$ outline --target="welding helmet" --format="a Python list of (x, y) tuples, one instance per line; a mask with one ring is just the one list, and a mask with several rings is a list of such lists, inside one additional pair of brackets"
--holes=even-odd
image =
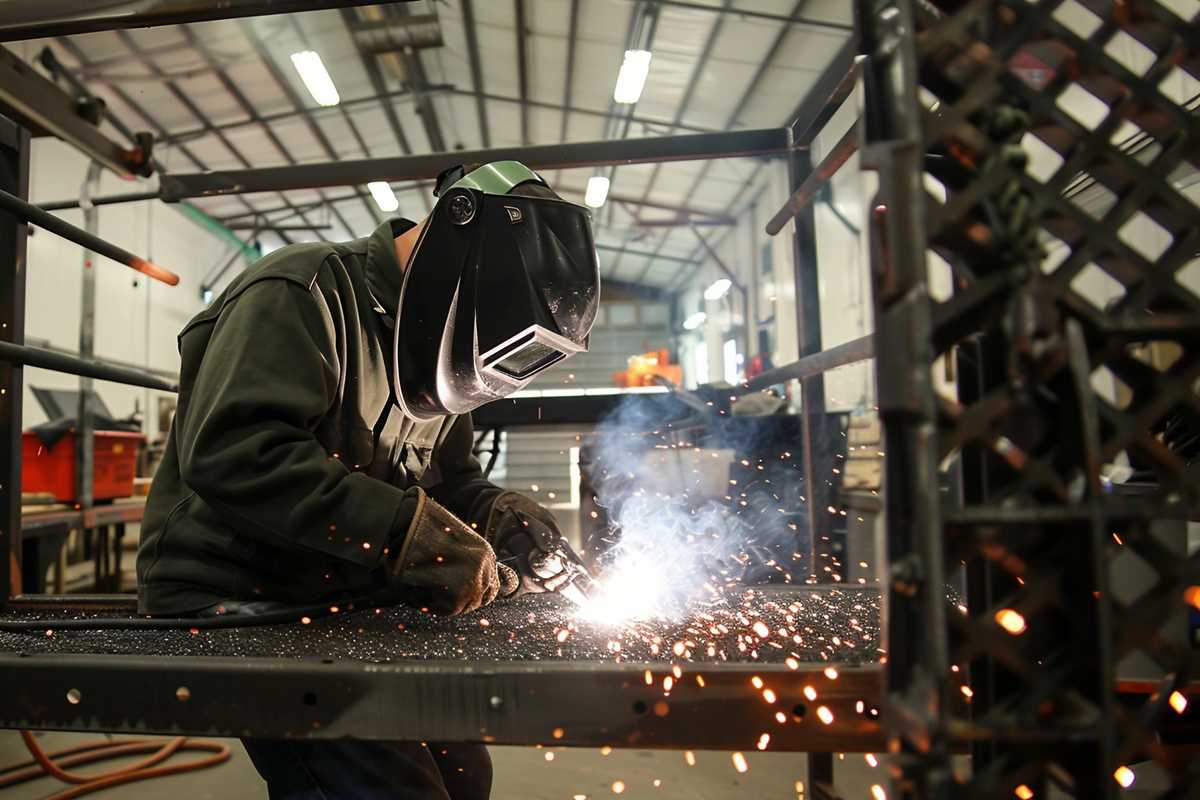
[(437, 201), (421, 233), (404, 275), (394, 330), (394, 384), (399, 407), (411, 418), (426, 419), (445, 414), (462, 414), (520, 389), (553, 364), (585, 350), (599, 304), (599, 269), (588, 208), (561, 200), (535, 172), (515, 161), (499, 161), (467, 171), (460, 167), (446, 172), (438, 179)]

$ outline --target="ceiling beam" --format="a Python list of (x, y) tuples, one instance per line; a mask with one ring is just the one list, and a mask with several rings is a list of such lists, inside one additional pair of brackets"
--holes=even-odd
[[(400, 52), (408, 85), (416, 98), (416, 111), (421, 118), (433, 151), (444, 151), (448, 149), (443, 135), (437, 110), (429, 94), (430, 84), (427, 77), (420, 51), (408, 46)], [(408, 5), (403, 3), (392, 3), (379, 9), (385, 15), (404, 18), (409, 15)], [(369, 9), (367, 13), (376, 13), (378, 9)], [(347, 10), (342, 14), (353, 14), (353, 11)]]
[(575, 65), (575, 50), (576, 46), (579, 11), (579, 0), (571, 0), (569, 16), (568, 35), (566, 45), (567, 49), (566, 74), (565, 74), (560, 133), (560, 142), (566, 141), (573, 89)]
[(732, 15), (747, 19), (758, 19), (800, 25), (816, 29), (822, 29), (837, 32), (853, 32), (853, 24), (833, 22), (811, 18), (800, 18), (796, 15), (786, 16), (779, 14), (752, 10), (739, 7), (732, 7), (724, 6), (720, 7), (684, 0), (657, 0), (661, 5), (716, 14), (723, 16)]
[(155, 2), (97, 2), (77, 3), (68, 13), (62, 4), (39, 2), (0, 2), (0, 42), (61, 36), (100, 31), (182, 24), (212, 20), (280, 14), (289, 14), (324, 9), (377, 4), (382, 0), (159, 0)]
[[(200, 37), (190, 27), (180, 26), (188, 44), (199, 53), (204, 61), (212, 70), (224, 89), (234, 100), (243, 113), (256, 121), (259, 128), (284, 160), (290, 164), (297, 164), (296, 160), (272, 128), (259, 117), (256, 109), (220, 65), (214, 55)], [(349, 238), (355, 238), (356, 234), (339, 210), (329, 205), (331, 211)], [(312, 231), (328, 230), (328, 226), (318, 228), (309, 226)], [(317, 193), (324, 199), (324, 192)]]
[[(251, 22), (242, 19), (239, 23), (239, 28), (246, 39), (251, 45), (261, 64), (270, 75), (276, 87), (293, 108), (295, 114), (301, 116), (307, 128), (329, 159), (336, 160), (340, 157), (327, 136), (288, 79), (280, 70), (277, 64)], [(352, 133), (356, 135), (360, 149), (368, 158), (370, 154), (356, 127), (343, 106), (341, 112), (351, 124)], [(364, 198), (363, 203), (370, 219), (374, 219), (377, 224), (383, 220), (376, 204), (367, 202)]]

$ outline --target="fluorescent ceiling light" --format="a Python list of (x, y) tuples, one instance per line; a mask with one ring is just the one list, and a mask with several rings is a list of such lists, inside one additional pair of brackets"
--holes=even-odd
[(704, 323), (706, 316), (706, 312), (698, 311), (687, 317), (683, 323), (684, 330), (694, 330)]
[(590, 207), (599, 208), (605, 204), (610, 185), (610, 180), (606, 177), (597, 175), (589, 178), (586, 188), (584, 203)]
[(317, 52), (309, 50), (291, 54), (291, 59), (302, 80), (315, 101), (322, 106), (336, 106), (340, 101), (339, 94), (320, 56)]
[(651, 52), (647, 50), (627, 50), (618, 75), (613, 95), (614, 101), (618, 103), (631, 104), (638, 102), (645, 85), (652, 56)]
[(704, 299), (711, 301), (715, 301), (721, 299), (729, 290), (731, 286), (731, 280), (724, 278), (720, 278), (713, 283), (704, 291)]
[(366, 184), (380, 210), (386, 213), (391, 213), (398, 209), (398, 200), (389, 183), (385, 181), (376, 181)]

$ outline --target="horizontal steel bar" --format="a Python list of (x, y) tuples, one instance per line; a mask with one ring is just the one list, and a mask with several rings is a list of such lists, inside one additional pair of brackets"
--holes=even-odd
[[(110, 366), (125, 368), (166, 379), (172, 383), (177, 383), (179, 379), (178, 373), (173, 371), (145, 367), (135, 363), (106, 357), (104, 363)], [(54, 353), (71, 357), (78, 357), (78, 352), (53, 345), (48, 339), (26, 336), (22, 344), (26, 346), (37, 348)]]
[(69, 35), (88, 32), (180, 24), (210, 20), (300, 12), (331, 8), (337, 8), (379, 4), (383, 0), (128, 0), (124, 2), (47, 2), (43, 0), (9, 0), (0, 4), (0, 42)]
[(200, 173), (161, 175), (162, 199), (173, 201), (202, 196), (289, 190), (363, 184), (373, 181), (409, 181), (435, 178), (444, 169), (459, 164), (512, 159), (541, 170), (594, 166), (784, 154), (788, 149), (787, 134), (782, 128), (584, 142), (426, 154), (378, 159), (370, 159)]
[(65, 221), (7, 192), (0, 191), (0, 207), (21, 219), (78, 244), (87, 249), (116, 261), (150, 277), (170, 285), (177, 285), (179, 281), (178, 275), (160, 266), (139, 257), (107, 241)]
[(772, 236), (778, 234), (790, 220), (806, 208), (815, 198), (818, 193), (859, 148), (859, 142), (857, 126), (851, 126), (837, 143), (822, 160), (808, 175), (786, 202), (767, 223), (766, 232)]
[[(95, 206), (159, 199), (159, 191), (141, 192), (127, 193), (95, 198), (90, 202)], [(81, 203), (80, 199), (48, 202), (37, 206), (44, 211), (52, 211), (79, 208)]]
[(735, 393), (742, 394), (762, 390), (790, 380), (804, 378), (823, 373), (834, 368), (871, 359), (875, 354), (875, 334), (869, 334), (859, 338), (805, 357), (791, 363), (764, 372), (750, 380), (735, 387)]
[(91, 361), (46, 350), (0, 341), (0, 361), (40, 368), (124, 384), (177, 393), (179, 387), (174, 383), (146, 372), (108, 364), (100, 361)]
[(234, 222), (225, 226), (231, 230), (274, 231), (327, 231), (332, 229), (332, 225), (274, 224), (266, 223), (259, 225), (252, 222)]
[[(803, 664), (796, 671), (779, 664), (684, 665), (684, 677), (666, 697), (660, 683), (671, 671), (667, 663), (406, 661), (378, 663), (308, 659), (83, 655), (0, 655), (0, 685), (20, 687), (20, 691), (0, 693), (0, 728), (241, 736), (458, 741), (535, 745), (750, 750), (766, 730), (772, 751), (878, 752), (885, 744), (875, 715), (866, 712), (882, 703), (882, 671), (878, 665), (839, 666), (836, 680), (826, 676), (827, 663)], [(775, 691), (776, 702), (768, 704), (749, 679), (757, 675)], [(829, 725), (816, 718), (818, 704), (833, 715)], [(818, 692), (819, 702), (811, 702), (803, 695), (806, 685)], [(643, 681), (646, 669), (658, 677), (650, 686)], [(774, 720), (777, 711), (785, 712), (785, 724)], [(690, 678), (702, 673), (704, 687)]]

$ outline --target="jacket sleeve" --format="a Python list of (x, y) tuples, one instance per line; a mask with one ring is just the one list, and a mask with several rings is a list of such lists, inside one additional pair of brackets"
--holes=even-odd
[(337, 398), (341, 373), (336, 330), (323, 297), (290, 280), (265, 279), (248, 287), (221, 311), (185, 405), (186, 411), (176, 432), (182, 480), (239, 534), (276, 545), (312, 551), (372, 568), (379, 564), (389, 540), (406, 532), (418, 500), (417, 489), (406, 491), (350, 469), (319, 442), (313, 431)]
[(436, 456), (442, 479), (430, 492), (437, 501), (483, 534), (493, 502), (504, 490), (484, 478), (479, 460), (472, 453), (474, 438), (473, 424), (470, 415), (461, 415), (455, 419)]

